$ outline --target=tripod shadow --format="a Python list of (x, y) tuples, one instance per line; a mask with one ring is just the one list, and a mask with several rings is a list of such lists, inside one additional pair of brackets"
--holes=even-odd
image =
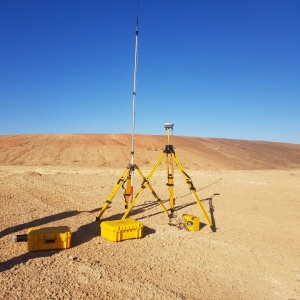
[[(134, 216), (148, 211), (151, 209), (156, 208), (160, 204), (156, 201), (149, 201), (142, 204), (136, 205), (135, 204), (135, 209), (131, 210), (128, 215)], [(212, 204), (212, 198), (217, 195), (220, 195), (216, 192), (212, 197), (205, 199), (199, 201), (205, 201), (210, 200), (209, 204), (210, 206), (210, 213), (212, 224), (211, 228), (213, 232), (216, 232), (216, 228), (214, 214), (214, 208)], [(174, 217), (174, 212), (179, 210), (196, 204), (196, 202), (190, 202), (190, 203), (175, 207), (174, 206), (173, 212), (171, 212), (171, 208), (167, 209), (169, 213), (169, 219)], [(137, 217), (136, 220), (141, 220), (147, 218), (164, 213), (164, 211), (159, 211), (161, 212), (156, 212), (151, 214), (147, 214), (146, 216)], [(217, 183), (223, 179), (219, 177), (219, 179), (202, 188), (203, 189), (199, 189), (202, 190), (216, 184)], [(192, 194), (190, 191), (189, 193), (188, 193), (177, 198), (174, 200), (188, 196)], [(164, 204), (169, 201), (168, 199), (166, 200), (162, 200), (160, 201)], [(201, 223), (201, 228), (205, 227), (206, 225), (205, 223)], [(116, 220), (116, 216), (114, 216), (106, 220), (112, 219)], [(190, 178), (185, 172), (183, 173), (188, 177), (186, 178)]]
[[(123, 214), (118, 214), (116, 215), (110, 216), (106, 218), (101, 220), (101, 222), (93, 220), (92, 222), (80, 226), (76, 232), (72, 233), (72, 248), (76, 247), (93, 239), (93, 238), (101, 236), (101, 226), (100, 226), (102, 221), (117, 220), (121, 218)], [(88, 212), (93, 213), (100, 210), (96, 209)]]
[[(149, 202), (142, 204), (140, 204), (138, 208), (131, 211), (130, 214), (132, 216), (140, 214), (155, 208), (160, 205), (155, 201), (151, 202)], [(157, 215), (163, 214), (164, 213), (161, 209), (161, 211), (150, 214), (147, 214), (146, 216), (142, 216), (135, 219), (137, 220), (140, 220), (151, 217)], [(162, 200), (162, 204), (163, 203), (169, 202), (169, 200)]]
[[(201, 202), (208, 201), (209, 201), (209, 209), (210, 217), (212, 225), (211, 228), (213, 232), (216, 232), (217, 230), (214, 215), (214, 207), (212, 202), (214, 197), (220, 195), (219, 193), (216, 193), (212, 195), (212, 197), (206, 198), (201, 200)], [(198, 204), (195, 202), (191, 202), (180, 206), (176, 206), (174, 209), (174, 214), (175, 212), (187, 207), (192, 206)], [(202, 223), (200, 223), (200, 227), (202, 228), (206, 226), (208, 224)], [(176, 217), (176, 215), (173, 216)]]
[(25, 223), (10, 227), (2, 231), (0, 231), (0, 238), (4, 237), (5, 236), (22, 230), (26, 230), (31, 227), (35, 227), (44, 225), (45, 224), (64, 219), (75, 216), (82, 212), (75, 210), (73, 211), (68, 211), (48, 216)]

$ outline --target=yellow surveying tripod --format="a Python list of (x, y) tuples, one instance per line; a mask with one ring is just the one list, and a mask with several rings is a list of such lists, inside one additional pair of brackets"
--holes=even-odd
[(170, 143), (170, 132), (173, 128), (174, 124), (172, 123), (165, 123), (164, 126), (167, 133), (167, 143), (163, 152), (159, 157), (149, 174), (144, 180), (143, 184), (137, 193), (135, 197), (129, 205), (122, 218), (125, 219), (131, 210), (143, 189), (144, 189), (144, 184), (148, 184), (146, 185), (149, 186), (149, 182), (157, 168), (160, 164), (164, 157), (166, 157), (167, 171), (167, 183), (170, 199), (169, 197), (171, 215), (169, 216), (160, 200), (159, 204), (164, 208), (165, 212), (169, 218), (173, 217), (174, 208), (175, 204), (174, 191), (174, 160), (176, 164), (185, 181), (199, 206), (202, 213), (208, 225), (211, 227), (212, 223), (201, 202), (201, 201), (196, 192), (196, 189), (193, 184), (192, 180), (189, 175), (185, 172), (179, 159), (176, 155), (173, 147)]
[[(140, 194), (145, 187), (149, 189), (164, 212), (167, 216), (169, 215), (167, 210), (152, 188), (149, 182), (145, 177), (137, 166), (134, 162), (134, 139), (135, 117), (135, 109), (136, 87), (137, 64), (138, 52), (138, 15), (136, 18), (136, 24), (135, 37), (136, 35), (135, 44), (135, 53), (134, 76), (133, 103), (132, 118), (132, 139), (131, 162), (127, 167), (127, 168), (121, 176), (117, 183), (111, 192), (95, 220), (100, 220), (100, 219), (104, 212), (112, 201), (118, 190), (122, 186), (126, 183), (126, 187), (124, 195), (125, 201), (125, 209), (132, 209), (131, 203), (136, 201), (136, 199)], [(137, 170), (143, 181), (141, 186), (135, 198), (133, 198), (133, 179), (135, 170)], [(130, 210), (125, 214), (122, 219), (126, 218), (127, 215)], [(128, 207), (129, 203), (131, 205)]]

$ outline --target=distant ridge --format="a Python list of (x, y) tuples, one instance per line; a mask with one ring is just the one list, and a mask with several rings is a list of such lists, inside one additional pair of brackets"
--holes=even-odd
[[(36, 134), (32, 135), (10, 135), (0, 136), (0, 165), (10, 165), (39, 166), (43, 165), (58, 166), (81, 166), (92, 167), (125, 168), (130, 161), (131, 139), (131, 134)], [(174, 146), (175, 151), (184, 167), (190, 169), (216, 170), (221, 169), (289, 169), (300, 168), (300, 145), (274, 142), (239, 140), (194, 137), (172, 136), (170, 143)], [(150, 169), (164, 149), (166, 142), (166, 136), (156, 135), (147, 135), (135, 134), (135, 163), (140, 167)]]

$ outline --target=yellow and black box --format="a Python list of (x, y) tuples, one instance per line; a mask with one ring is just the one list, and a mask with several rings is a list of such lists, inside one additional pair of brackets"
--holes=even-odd
[(70, 248), (71, 240), (71, 232), (69, 226), (61, 226), (59, 227), (44, 227), (46, 228), (37, 227), (29, 228), (27, 235), (28, 247), (28, 251), (50, 250), (59, 249), (63, 249)]
[(184, 215), (183, 215), (185, 222), (185, 226), (188, 230), (193, 231), (199, 231), (200, 229), (200, 221), (199, 217), (198, 217), (191, 215), (186, 214)]
[(104, 221), (100, 224), (101, 232), (101, 236), (112, 242), (119, 242), (124, 240), (142, 238), (143, 232), (143, 223), (135, 220), (133, 219), (123, 219), (125, 220), (120, 220)]

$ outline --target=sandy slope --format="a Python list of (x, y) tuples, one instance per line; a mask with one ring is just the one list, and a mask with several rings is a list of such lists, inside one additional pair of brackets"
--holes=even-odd
[[(130, 162), (131, 142), (131, 135), (83, 134), (75, 135), (30, 135), (0, 136), (0, 163), (4, 165), (56, 165), (77, 166), (106, 167), (119, 168), (125, 166)], [(174, 146), (175, 152), (182, 161), (185, 168), (214, 170), (219, 169), (275, 169), (296, 168), (300, 167), (300, 145), (257, 141), (198, 138), (193, 137), (173, 136), (170, 143)], [(151, 136), (135, 135), (135, 161), (139, 167), (151, 167), (163, 151), (167, 142), (166, 136)]]
[[(99, 223), (95, 221), (95, 217), (128, 163), (128, 158), (130, 135), (34, 135), (30, 136), (0, 136), (0, 199), (1, 203), (0, 220), (0, 299), (246, 299), (300, 299), (299, 211), (300, 207), (300, 145), (261, 142), (181, 137), (173, 137), (176, 152), (187, 172), (191, 177), (206, 210), (215, 223), (216, 233), (204, 224), (205, 220), (178, 171), (175, 169), (176, 218), (172, 220), (173, 227), (149, 192), (145, 190), (134, 207), (130, 216), (144, 223), (144, 235), (142, 239), (112, 243), (100, 237)], [(69, 225), (72, 232), (72, 248), (60, 251), (27, 252), (26, 243), (12, 243), (12, 235), (26, 233), (28, 227)], [(157, 136), (148, 137), (138, 136), (136, 140), (136, 161), (143, 173), (148, 174), (153, 164), (164, 148), (165, 137)], [(165, 167), (163, 163), (154, 174), (150, 183), (168, 208)], [(121, 188), (103, 216), (103, 220), (121, 218), (124, 206)], [(185, 213), (198, 215), (203, 223), (200, 232), (191, 232), (179, 228)], [(134, 180), (137, 189), (142, 181), (137, 174)]]

